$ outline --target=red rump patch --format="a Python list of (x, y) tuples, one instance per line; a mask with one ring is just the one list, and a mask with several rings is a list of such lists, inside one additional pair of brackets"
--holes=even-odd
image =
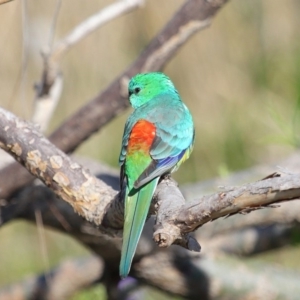
[(150, 122), (146, 120), (142, 119), (137, 122), (133, 127), (129, 138), (127, 152), (128, 150), (128, 154), (141, 150), (142, 150), (148, 153), (155, 137), (156, 129), (155, 125)]

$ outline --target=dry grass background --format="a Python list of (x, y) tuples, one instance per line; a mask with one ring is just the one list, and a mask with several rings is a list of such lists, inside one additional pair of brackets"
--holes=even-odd
[[(189, 182), (217, 176), (224, 176), (233, 171), (254, 165), (278, 160), (293, 151), (299, 144), (300, 74), (300, 2), (296, 0), (263, 0), (242, 1), (232, 0), (222, 9), (210, 28), (196, 35), (172, 60), (164, 71), (173, 79), (183, 99), (192, 111), (196, 127), (196, 142), (192, 158), (183, 165), (175, 177), (180, 182)], [(184, 1), (174, 1), (148, 0), (143, 8), (111, 22), (85, 39), (68, 53), (62, 63), (62, 70), (65, 78), (62, 98), (50, 127), (49, 132), (58, 126), (62, 121), (99, 92), (132, 61)], [(28, 1), (16, 1), (0, 6), (0, 105), (27, 119), (31, 116), (34, 94), (33, 85), (39, 78), (42, 65), (40, 50), (48, 44), (49, 30), (56, 2), (52, 0)], [(46, 253), (41, 245), (41, 238), (33, 227), (22, 222), (16, 222), (0, 230), (0, 285), (16, 280), (26, 274), (42, 270), (68, 256), (86, 253), (85, 249), (66, 238), (51, 232), (45, 233)], [(78, 153), (105, 161), (112, 165), (117, 166), (120, 143), (127, 112), (112, 122), (78, 149)], [(56, 41), (67, 34), (74, 26), (96, 11), (112, 2), (101, 0), (85, 1), (63, 0), (55, 37)], [(27, 32), (28, 44), (24, 43), (23, 32)], [(22, 19), (22, 10), (26, 17), (26, 27)]]

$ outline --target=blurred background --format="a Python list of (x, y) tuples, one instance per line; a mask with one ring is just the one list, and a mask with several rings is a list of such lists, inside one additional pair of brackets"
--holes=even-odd
[[(278, 161), (294, 151), (300, 143), (299, 125), (300, 119), (300, 2), (296, 0), (285, 0), (243, 1), (233, 0), (220, 10), (211, 27), (197, 34), (173, 58), (164, 71), (173, 80), (183, 99), (192, 112), (196, 128), (196, 140), (193, 155), (174, 176), (180, 184), (199, 181), (219, 176), (224, 177), (233, 172), (259, 164)], [(172, 1), (148, 0), (143, 7), (113, 21), (96, 31), (70, 50), (63, 60), (61, 65), (64, 76), (63, 94), (47, 133), (58, 127), (62, 121), (95, 96), (129, 65), (184, 1)], [(33, 84), (39, 80), (42, 67), (41, 50), (49, 45), (49, 32), (55, 9), (56, 1), (50, 0), (36, 1), (14, 1), (0, 6), (0, 83), (0, 105), (26, 119), (31, 118), (34, 94)], [(69, 237), (47, 230), (38, 230), (34, 225), (18, 221), (2, 227), (0, 231), (0, 286), (16, 281), (27, 275), (45, 270), (67, 258), (84, 254), (89, 252)], [(128, 111), (94, 135), (77, 150), (78, 154), (100, 160), (116, 168), (124, 123), (130, 111)], [(112, 1), (97, 0), (89, 1), (63, 0), (58, 18), (54, 41), (59, 41), (76, 25)], [(277, 263), (289, 265), (288, 257), (300, 259), (300, 250), (296, 247), (257, 257), (258, 261), (276, 257)], [(88, 295), (101, 295), (101, 289), (97, 288), (77, 295), (74, 299), (87, 299)]]

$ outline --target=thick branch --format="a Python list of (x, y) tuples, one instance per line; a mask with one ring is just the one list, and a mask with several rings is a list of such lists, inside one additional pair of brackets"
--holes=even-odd
[(240, 187), (232, 188), (232, 190), (226, 191), (208, 196), (203, 197), (190, 203), (186, 204), (178, 217), (177, 222), (182, 224), (182, 228), (186, 226), (190, 228), (192, 231), (205, 223), (209, 220), (213, 220), (225, 216), (232, 215), (238, 213), (248, 213), (258, 208), (262, 208), (274, 203), (286, 200), (296, 199), (300, 197), (300, 174), (295, 174), (293, 175), (288, 175), (267, 179), (244, 185)]
[[(197, 295), (204, 293), (208, 290), (215, 295), (230, 293), (228, 297), (232, 299), (232, 291), (251, 293), (258, 286), (258, 282), (251, 280), (263, 276), (260, 270), (251, 270), (243, 266), (244, 274), (241, 269), (231, 274), (230, 280), (227, 280), (226, 274), (237, 261), (232, 261), (226, 265), (226, 257), (216, 261), (209, 258), (212, 250), (211, 245), (206, 239), (202, 240), (204, 248), (202, 259), (196, 262), (188, 252), (180, 251), (180, 247), (171, 247), (167, 249), (163, 249), (162, 256), (157, 256), (156, 250), (151, 243), (152, 225), (148, 222), (132, 270), (131, 274), (149, 284), (163, 290), (180, 295), (184, 297), (199, 299)], [(32, 186), (15, 196), (15, 202), (1, 208), (0, 220), (6, 221), (10, 218), (23, 218), (35, 222), (34, 211), (40, 210), (45, 225), (61, 230), (72, 236), (83, 243), (104, 259), (110, 271), (118, 274), (118, 266), (120, 246), (120, 239), (106, 237), (96, 228), (73, 213), (69, 205), (54, 196), (47, 188), (40, 186)], [(99, 177), (111, 184), (113, 178), (114, 186), (118, 185), (117, 178), (114, 178), (110, 170), (102, 171), (107, 168), (103, 166), (95, 168), (97, 163), (90, 163), (83, 161), (82, 164), (89, 166), (94, 174), (100, 172)], [(268, 214), (273, 214), (284, 207), (291, 208), (291, 218), (298, 219), (299, 211), (296, 200), (294, 203), (284, 203), (281, 208), (271, 210)], [(276, 279), (286, 275), (283, 271), (278, 270)], [(243, 280), (238, 290), (235, 284), (240, 282), (242, 276), (250, 280)], [(206, 275), (210, 275), (209, 284), (199, 285), (202, 280), (207, 283)], [(255, 221), (256, 216), (266, 209), (250, 214)], [(230, 239), (222, 242), (224, 247), (232, 241)], [(289, 291), (283, 288), (280, 293), (284, 296)], [(219, 221), (226, 224), (229, 219)], [(272, 283), (271, 273), (268, 277)], [(159, 197), (160, 203), (164, 201)], [(293, 282), (297, 283), (298, 277)], [(214, 290), (217, 283), (218, 289)], [(243, 219), (249, 216), (242, 216)], [(202, 232), (207, 230), (203, 228)]]
[(30, 173), (41, 180), (55, 192), (60, 197), (72, 205), (75, 211), (86, 219), (97, 224), (101, 223), (107, 208), (111, 201), (116, 197), (117, 193), (111, 188), (90, 174), (89, 170), (84, 170), (79, 164), (73, 161), (65, 154), (48, 141), (40, 132), (26, 121), (21, 121), (12, 114), (0, 108), (0, 147), (15, 157), (17, 161), (24, 165)]
[[(102, 92), (67, 120), (50, 136), (50, 140), (64, 152), (71, 152), (92, 134), (128, 107), (127, 94), (127, 86), (128, 79), (138, 72), (142, 72), (160, 70), (189, 38), (198, 31), (208, 26), (211, 22), (212, 18), (227, 0), (189, 0), (183, 5), (166, 25), (153, 39), (139, 57), (134, 61), (132, 65), (119, 76)], [(30, 182), (33, 179), (17, 165), (14, 164), (7, 167), (0, 172), (0, 179), (1, 185), (0, 198), (7, 198), (12, 192)], [(11, 180), (12, 173), (14, 180)], [(88, 117), (89, 122), (86, 121)]]
[[(217, 235), (223, 235), (246, 227), (257, 226), (264, 226), (275, 223), (284, 224), (290, 226), (300, 221), (300, 201), (295, 201), (292, 203), (288, 202), (280, 204), (280, 209), (264, 209), (258, 210), (255, 214), (243, 215), (239, 214), (227, 219), (219, 219), (213, 222), (207, 223), (204, 230), (197, 231), (197, 238), (210, 240)], [(225, 178), (216, 178), (206, 181), (183, 185), (181, 187), (184, 197), (187, 201), (191, 201), (204, 195), (209, 194), (217, 190), (224, 191), (224, 187), (237, 186), (263, 178), (268, 174), (272, 173), (280, 168), (284, 168), (288, 174), (296, 174), (300, 172), (300, 151), (298, 150), (286, 158), (280, 161), (274, 162), (271, 164), (263, 164), (252, 167), (248, 169), (236, 172), (231, 174)]]
[[(87, 220), (113, 228), (122, 228), (123, 212), (122, 204), (118, 199), (117, 193), (103, 182), (98, 180), (69, 157), (53, 145), (28, 123), (20, 120), (10, 113), (1, 108), (0, 113), (0, 147), (10, 153), (34, 175), (40, 179), (59, 196), (72, 205), (76, 212), (83, 216)], [(224, 216), (240, 213), (247, 213), (253, 210), (267, 206), (274, 203), (286, 200), (300, 198), (300, 175), (296, 175), (289, 175), (262, 180), (208, 196), (204, 196), (200, 199), (186, 203), (176, 184), (169, 178), (162, 179), (156, 194), (158, 206), (156, 229), (154, 236), (155, 241), (162, 247), (167, 247), (174, 243), (179, 244), (191, 250), (199, 251), (199, 246), (196, 241), (187, 234), (208, 222)], [(173, 200), (176, 195), (176, 201)]]
[[(174, 211), (174, 214), (165, 214), (165, 210), (157, 214), (162, 216), (154, 234), (154, 238), (159, 245), (168, 246), (179, 240), (183, 239), (185, 234), (193, 231), (207, 222), (217, 219), (221, 217), (228, 216), (239, 213), (245, 214), (257, 209), (263, 208), (275, 203), (300, 198), (300, 174), (289, 175), (267, 179), (244, 185), (240, 187), (231, 188), (230, 190), (201, 197), (201, 198), (187, 203)], [(164, 206), (172, 207), (172, 194), (168, 194), (170, 195), (162, 200), (169, 202)], [(187, 244), (186, 248), (190, 248)]]

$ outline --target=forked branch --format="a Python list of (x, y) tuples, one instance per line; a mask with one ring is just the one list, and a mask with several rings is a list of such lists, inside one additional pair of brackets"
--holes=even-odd
[[(198, 31), (207, 27), (211, 22), (214, 16), (228, 0), (188, 0), (183, 5), (174, 15), (166, 25), (152, 40), (145, 49), (129, 67), (121, 74), (103, 91), (63, 123), (56, 131), (52, 133), (49, 139), (53, 143), (64, 152), (69, 153), (73, 151), (85, 140), (128, 107), (127, 94), (127, 83), (130, 77), (139, 72), (157, 71), (162, 69), (166, 63), (170, 60), (183, 44)], [(8, 166), (0, 171), (0, 198), (7, 198), (11, 193), (29, 183), (33, 179), (16, 164), (13, 164)], [(85, 122), (88, 118), (89, 122)]]
[[(13, 156), (33, 175), (41, 180), (55, 192), (61, 198), (71, 204), (75, 211), (86, 219), (97, 224), (114, 230), (122, 228), (123, 212), (123, 206), (119, 199), (117, 192), (100, 180), (95, 177), (52, 144), (31, 124), (18, 118), (11, 113), (0, 108), (0, 147)], [(186, 203), (176, 184), (168, 177), (162, 180), (155, 195), (158, 206), (156, 226), (154, 236), (155, 241), (162, 247), (167, 247), (174, 243), (179, 244), (191, 250), (199, 251), (199, 244), (187, 234), (206, 223), (221, 217), (238, 213), (247, 213), (253, 210), (265, 207), (278, 202), (300, 198), (300, 174), (294, 174), (266, 179), (200, 198), (191, 202)]]

